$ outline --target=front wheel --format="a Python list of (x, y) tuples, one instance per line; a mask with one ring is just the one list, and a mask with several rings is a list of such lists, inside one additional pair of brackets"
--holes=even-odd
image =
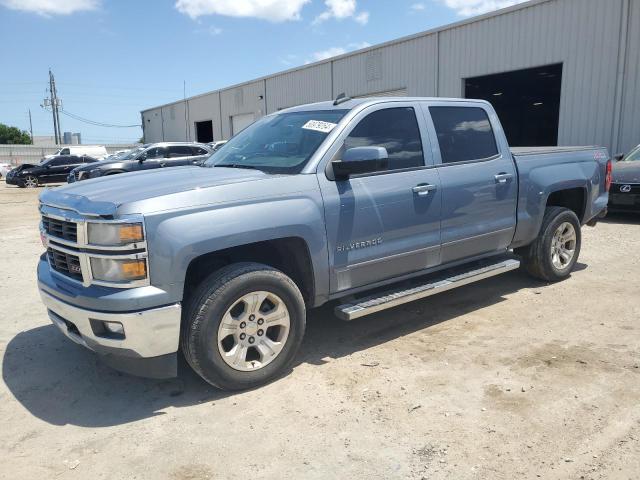
[(181, 344), (186, 360), (195, 371), (209, 383), (224, 390), (238, 390), (252, 388), (268, 382), (283, 374), (291, 365), (304, 335), (306, 316), (304, 300), (296, 284), (287, 276), (281, 272), (265, 265), (254, 263), (241, 263), (227, 266), (214, 273), (203, 281), (187, 303), (181, 335)]
[(522, 257), (525, 268), (531, 275), (539, 279), (550, 282), (560, 281), (568, 277), (572, 271), (578, 259), (581, 247), (581, 228), (579, 219), (573, 211), (563, 207), (546, 207), (539, 235), (531, 245), (517, 251)]
[(29, 188), (36, 188), (38, 185), (38, 179), (34, 176), (30, 175), (25, 177), (24, 183), (24, 187)]

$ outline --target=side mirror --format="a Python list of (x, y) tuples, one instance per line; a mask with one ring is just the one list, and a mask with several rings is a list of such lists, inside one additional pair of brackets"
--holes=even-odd
[(614, 156), (614, 160), (617, 162), (622, 160), (624, 158), (624, 154), (619, 153)]
[(368, 146), (366, 147), (356, 147), (345, 150), (341, 160), (333, 160), (331, 163), (334, 175), (336, 180), (345, 180), (353, 175), (369, 173), (384, 170), (388, 168), (388, 153), (385, 147), (374, 147)]
[(138, 157), (138, 160), (140, 163), (146, 160), (147, 159), (147, 155), (148, 154), (144, 153)]

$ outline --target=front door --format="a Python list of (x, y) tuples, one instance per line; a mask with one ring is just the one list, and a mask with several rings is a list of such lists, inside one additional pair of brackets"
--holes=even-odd
[[(512, 157), (504, 139), (495, 113), (482, 103), (469, 106), (453, 106), (449, 103), (440, 104), (435, 102), (425, 106), (425, 114), (431, 130), (437, 138), (440, 156), (438, 170), (442, 186), (442, 262), (446, 263), (471, 257), (506, 250), (511, 242), (515, 231), (518, 185), (515, 165)], [(495, 132), (501, 132), (497, 138)]]
[(409, 103), (396, 102), (372, 106), (361, 112), (351, 123), (355, 126), (344, 131), (327, 153), (327, 160), (339, 157), (346, 149), (361, 146), (378, 146), (386, 148), (389, 156), (388, 169), (370, 174), (356, 176), (344, 181), (333, 181), (321, 173), (319, 177), (324, 203), (329, 249), (331, 292), (335, 293), (371, 284), (438, 265), (440, 261), (440, 224), (441, 190), (437, 169), (431, 167), (433, 162), (424, 120)]

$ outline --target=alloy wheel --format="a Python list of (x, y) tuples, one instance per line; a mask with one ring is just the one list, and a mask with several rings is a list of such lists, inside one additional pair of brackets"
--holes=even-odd
[(32, 176), (27, 176), (25, 179), (25, 187), (28, 188), (36, 188), (38, 185), (38, 181), (36, 177)]
[(575, 255), (577, 239), (575, 228), (570, 222), (564, 222), (555, 230), (551, 243), (551, 260), (554, 267), (559, 270), (563, 270), (569, 267)]
[(220, 324), (217, 337), (218, 349), (223, 361), (233, 369), (241, 371), (253, 371), (263, 368), (277, 358), (286, 344), (290, 329), (290, 316), (287, 308), (283, 300), (273, 293), (264, 291), (256, 291), (247, 294), (236, 300), (226, 312)]

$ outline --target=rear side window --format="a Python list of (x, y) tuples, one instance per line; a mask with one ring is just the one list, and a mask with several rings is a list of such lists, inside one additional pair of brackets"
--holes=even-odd
[(496, 140), (487, 114), (484, 109), (475, 107), (428, 107), (435, 127), (443, 163), (450, 163), (486, 159), (498, 154)]
[(195, 155), (205, 155), (208, 153), (204, 148), (198, 147), (192, 147), (193, 153)]
[(169, 149), (169, 155), (171, 158), (187, 156), (191, 156), (192, 155), (192, 151), (190, 147), (188, 146), (170, 146)]
[(389, 157), (389, 165), (388, 170), (393, 170), (424, 166), (424, 160), (419, 128), (413, 108), (408, 107), (390, 108), (376, 111), (366, 116), (351, 132), (345, 140), (344, 149), (365, 146), (372, 146), (385, 147)]

